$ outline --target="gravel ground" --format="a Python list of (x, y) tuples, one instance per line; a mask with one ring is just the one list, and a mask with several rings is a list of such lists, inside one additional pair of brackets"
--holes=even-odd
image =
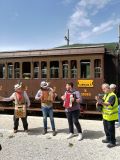
[[(42, 135), (43, 124), (42, 121), (42, 117), (28, 117), (29, 128), (29, 132), (24, 134), (21, 121), (20, 119), (19, 129), (19, 133), (14, 134), (12, 129), (13, 127), (13, 117), (10, 115), (0, 115), (0, 142), (2, 145), (2, 151), (0, 151), (0, 160), (11, 160), (9, 159), (16, 160), (82, 160), (102, 160), (100, 159), (109, 160), (116, 160), (120, 159), (120, 153), (119, 155), (120, 147), (120, 132), (119, 128), (116, 128), (117, 146), (113, 148), (109, 149), (106, 147), (107, 146), (100, 141), (105, 138), (103, 128), (102, 121), (90, 120), (80, 120), (81, 126), (82, 126), (84, 139), (82, 141), (78, 141), (77, 138), (77, 134), (72, 138), (68, 140), (66, 139), (68, 131), (68, 127), (67, 120), (64, 118), (55, 118), (55, 122), (58, 134), (54, 137), (53, 138), (51, 130), (49, 120), (48, 118), (48, 129), (49, 133), (45, 135)], [(76, 129), (75, 132), (76, 134)]]

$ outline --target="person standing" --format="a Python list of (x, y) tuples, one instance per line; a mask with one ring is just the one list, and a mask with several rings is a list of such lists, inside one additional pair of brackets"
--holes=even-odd
[(82, 140), (83, 136), (82, 135), (82, 130), (81, 126), (79, 122), (80, 110), (80, 103), (82, 99), (80, 95), (80, 92), (75, 90), (73, 87), (73, 83), (71, 82), (69, 83), (67, 83), (66, 86), (66, 90), (64, 94), (61, 98), (63, 101), (64, 102), (63, 105), (65, 108), (65, 110), (66, 116), (68, 120), (69, 130), (69, 134), (67, 138), (68, 139), (73, 137), (74, 135), (74, 125), (76, 126), (78, 134), (78, 139), (79, 141)]
[(49, 83), (45, 81), (42, 81), (40, 84), (40, 88), (37, 93), (35, 97), (36, 100), (40, 100), (41, 101), (41, 105), (43, 117), (43, 121), (44, 127), (43, 134), (44, 136), (47, 132), (47, 118), (49, 114), (52, 129), (53, 133), (53, 137), (54, 136), (56, 135), (55, 124), (53, 114), (53, 107), (54, 95), (54, 91), (53, 89), (49, 87)]
[(17, 83), (19, 84), (14, 85), (14, 88), (15, 92), (8, 98), (1, 97), (0, 100), (3, 101), (13, 101), (14, 99), (15, 103), (14, 115), (13, 120), (14, 118), (14, 133), (17, 133), (18, 129), (19, 122), (19, 118), (21, 118), (23, 125), (24, 131), (27, 132), (28, 130), (27, 114), (27, 107), (31, 106), (30, 105), (30, 101), (28, 96), (26, 92), (25, 90), (24, 92), (23, 85), (22, 83)]
[(112, 93), (109, 85), (110, 84), (105, 83), (103, 84), (102, 85), (102, 89), (105, 94), (102, 100), (101, 99), (97, 99), (97, 103), (101, 104), (103, 106), (102, 108), (103, 124), (106, 137), (106, 139), (103, 139), (102, 142), (104, 143), (108, 143), (107, 147), (110, 148), (114, 147), (116, 146), (115, 131), (115, 121), (118, 120), (118, 99), (116, 95), (112, 90)]
[[(117, 127), (120, 127), (120, 109), (119, 98), (118, 100), (118, 122)], [(117, 93), (116, 92), (116, 87), (118, 87), (114, 84), (110, 84), (110, 88), (111, 92)]]

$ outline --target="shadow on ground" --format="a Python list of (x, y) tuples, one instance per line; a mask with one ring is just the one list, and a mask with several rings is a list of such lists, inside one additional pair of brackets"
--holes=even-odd
[(42, 134), (43, 130), (43, 127), (40, 127), (36, 128), (30, 128), (28, 132), (28, 135), (38, 135)]
[(84, 130), (83, 133), (84, 139), (98, 139), (104, 136), (104, 133), (101, 131), (96, 131), (88, 130)]

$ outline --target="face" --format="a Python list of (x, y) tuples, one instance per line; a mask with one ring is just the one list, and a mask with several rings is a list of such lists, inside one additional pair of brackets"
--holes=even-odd
[(103, 85), (102, 87), (102, 91), (105, 93), (109, 93), (110, 89), (107, 87)]
[(71, 90), (71, 86), (68, 84), (66, 84), (66, 90)]
[(113, 92), (115, 91), (115, 88), (112, 88), (110, 89), (112, 93)]
[(20, 88), (15, 91), (19, 93), (22, 92), (22, 88)]

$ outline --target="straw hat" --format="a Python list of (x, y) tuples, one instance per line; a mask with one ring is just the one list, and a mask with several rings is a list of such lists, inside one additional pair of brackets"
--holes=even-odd
[(19, 84), (14, 85), (14, 87), (15, 91), (22, 87), (22, 84), (21, 83)]
[(49, 83), (45, 81), (42, 81), (40, 84), (40, 86), (41, 88), (46, 89), (49, 85)]

